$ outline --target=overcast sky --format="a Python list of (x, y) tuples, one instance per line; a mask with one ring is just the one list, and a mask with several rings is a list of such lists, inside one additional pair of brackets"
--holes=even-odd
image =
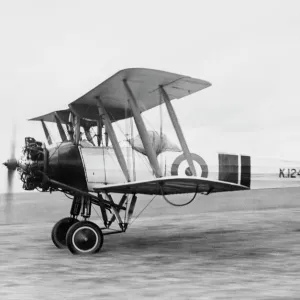
[[(18, 147), (22, 147), (25, 136), (32, 136), (38, 139), (44, 139), (40, 124), (26, 121), (26, 119), (64, 108), (82, 95), (119, 70), (130, 67), (141, 67), (158, 69), (191, 76), (209, 81), (212, 86), (192, 96), (173, 102), (192, 149), (206, 148), (215, 151), (227, 151), (266, 156), (278, 156), (300, 160), (300, 125), (299, 106), (300, 34), (299, 1), (174, 1), (98, 1), (19, 1), (1, 1), (0, 14), (1, 45), (0, 52), (0, 88), (1, 110), (0, 126), (2, 140), (1, 155), (2, 162), (9, 156), (9, 144), (13, 122), (17, 123), (17, 137)], [(5, 191), (6, 170), (2, 167), (0, 173), (0, 192)], [(153, 112), (149, 112), (146, 119), (157, 127)], [(170, 129), (166, 120), (166, 133)]]

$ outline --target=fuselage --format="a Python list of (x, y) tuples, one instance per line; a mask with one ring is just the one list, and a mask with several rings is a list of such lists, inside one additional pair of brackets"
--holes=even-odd
[[(300, 163), (277, 159), (257, 158), (244, 155), (220, 153), (202, 150), (200, 151), (193, 151), (191, 152), (196, 170), (197, 176), (215, 180), (225, 181), (243, 185), (253, 189), (283, 187), (291, 187), (300, 185)], [(118, 162), (113, 148), (109, 147), (95, 147), (88, 144), (75, 145), (73, 142), (65, 142), (49, 149), (49, 158), (47, 172), (50, 178), (71, 186), (84, 190), (93, 191), (94, 186), (125, 183), (126, 179)], [(143, 154), (128, 147), (121, 148), (126, 161), (130, 176), (130, 181), (150, 180), (155, 178), (154, 174), (147, 157)], [(191, 174), (187, 163), (182, 152), (175, 152), (167, 151), (158, 155), (157, 158), (164, 176), (190, 176)]]

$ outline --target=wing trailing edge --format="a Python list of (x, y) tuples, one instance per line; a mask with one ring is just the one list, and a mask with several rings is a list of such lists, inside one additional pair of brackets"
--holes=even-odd
[(181, 194), (190, 193), (200, 192), (198, 193), (213, 193), (231, 191), (236, 191), (249, 190), (250, 188), (245, 186), (228, 182), (213, 180), (202, 178), (192, 176), (188, 177), (169, 176), (150, 180), (140, 181), (118, 184), (107, 185), (99, 184), (95, 184), (91, 187), (94, 192), (98, 192), (132, 194), (163, 195)]

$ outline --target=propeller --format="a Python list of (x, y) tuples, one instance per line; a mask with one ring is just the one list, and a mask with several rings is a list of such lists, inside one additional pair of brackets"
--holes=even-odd
[(7, 192), (4, 199), (6, 203), (5, 206), (5, 214), (7, 218), (7, 221), (9, 221), (11, 213), (11, 207), (12, 201), (13, 195), (12, 197), (13, 191), (13, 181), (15, 172), (19, 164), (16, 158), (15, 158), (16, 138), (16, 132), (15, 127), (14, 125), (12, 141), (11, 142), (10, 157), (7, 161), (3, 163), (7, 168), (8, 169), (7, 176)]

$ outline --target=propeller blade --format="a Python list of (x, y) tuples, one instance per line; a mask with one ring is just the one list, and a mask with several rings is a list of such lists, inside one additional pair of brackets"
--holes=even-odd
[(16, 127), (14, 124), (12, 132), (12, 138), (10, 148), (10, 159), (9, 159), (4, 163), (3, 163), (7, 168), (8, 173), (7, 174), (7, 191), (5, 195), (4, 194), (5, 206), (4, 211), (5, 215), (6, 223), (11, 223), (12, 206), (13, 196), (13, 187), (14, 175), (16, 170), (18, 166), (18, 162), (15, 157), (16, 145)]
[(13, 182), (15, 171), (16, 170), (8, 169), (7, 178), (7, 192), (4, 197), (5, 203), (4, 213), (5, 213), (6, 224), (12, 223), (11, 222), (12, 209), (13, 193)]
[(16, 142), (16, 127), (14, 124), (13, 129), (12, 135), (11, 146), (11, 150), (10, 154), (11, 159), (15, 159)]
[(10, 193), (12, 193), (13, 189), (13, 181), (15, 170), (8, 169), (7, 182), (7, 191), (8, 195)]

